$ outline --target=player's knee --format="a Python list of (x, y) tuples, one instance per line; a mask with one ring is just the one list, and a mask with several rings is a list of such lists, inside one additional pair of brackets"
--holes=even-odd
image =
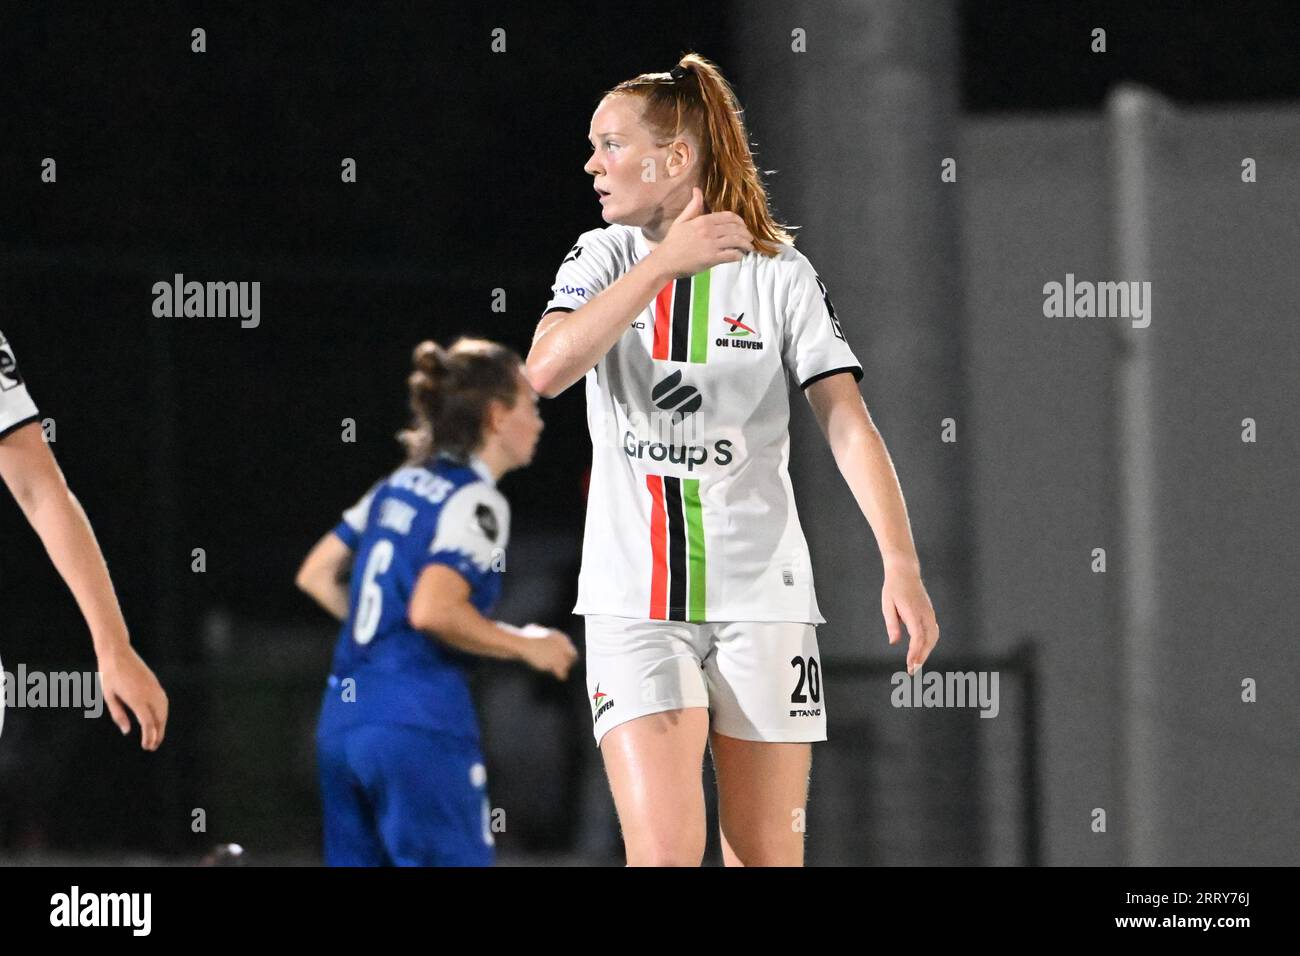
[(728, 860), (729, 864), (751, 867), (802, 866), (804, 861), (802, 833), (775, 830), (771, 832), (725, 833), (724, 839), (733, 859)]
[(703, 860), (703, 848), (696, 849), (681, 847), (651, 847), (639, 851), (629, 850), (627, 857), (627, 866), (672, 867), (699, 867)]
[(736, 860), (739, 865), (746, 867), (801, 867), (804, 862), (802, 849), (798, 847), (760, 847), (754, 849), (750, 849), (743, 853), (736, 853)]
[(629, 839), (624, 835), (628, 866), (683, 867), (697, 867), (702, 864), (705, 845), (703, 834), (684, 837), (680, 834), (643, 834)]

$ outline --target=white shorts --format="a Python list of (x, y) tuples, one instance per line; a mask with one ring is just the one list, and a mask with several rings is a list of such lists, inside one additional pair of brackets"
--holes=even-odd
[(640, 716), (689, 707), (708, 707), (713, 731), (743, 740), (775, 742), (826, 741), (826, 713), (815, 624), (783, 622), (723, 622), (699, 624), (598, 615), (585, 615), (586, 677), (596, 745), (610, 728)]

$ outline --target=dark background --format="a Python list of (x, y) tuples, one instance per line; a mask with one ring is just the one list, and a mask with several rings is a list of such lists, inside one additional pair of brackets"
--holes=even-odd
[[(405, 422), (405, 377), (413, 344), (471, 332), (526, 350), (558, 263), (582, 231), (602, 225), (583, 167), (588, 119), (603, 90), (639, 72), (669, 69), (683, 51), (698, 50), (724, 68), (745, 56), (733, 39), (749, 4), (635, 4), (593, 5), (368, 3), (363, 5), (124, 5), (79, 12), (13, 3), (0, 8), (0, 88), (5, 92), (0, 150), (0, 320), (41, 413), (57, 421), (56, 455), (98, 534), (137, 646), (172, 692), (172, 722), (165, 747), (155, 756), (120, 742), (107, 719), (89, 725), (59, 712), (9, 712), (0, 764), (0, 850), (196, 854), (216, 839), (176, 823), (205, 802), (204, 788), (232, 771), (219, 758), (212, 721), (229, 686), (208, 677), (213, 609), (248, 631), (310, 630), (322, 667), (331, 642), (324, 616), (291, 585), (296, 567), (312, 544), (399, 454), (393, 435)], [(1116, 80), (1143, 80), (1187, 105), (1296, 100), (1300, 85), (1293, 2), (1244, 3), (965, 2), (958, 6), (963, 113), (1097, 111)], [(16, 506), (0, 507), (0, 651), (7, 667), (88, 669), (93, 659), (82, 618)], [(503, 480), (517, 530), (567, 541), (580, 533), (589, 449), (580, 387), (543, 406), (548, 425), (534, 465)], [(179, 273), (198, 281), (261, 281), (261, 327), (241, 330), (238, 319), (153, 318), (151, 285)], [(256, 738), (277, 715), (273, 707), (232, 723), (232, 732)], [(1079, 39), (1093, 23), (1107, 26), (1111, 55), (1096, 58)], [(764, 154), (759, 163), (784, 167), (770, 182), (780, 220), (782, 177), (802, 174)], [(310, 815), (313, 779), (301, 777), (291, 811)], [(557, 584), (554, 613), (567, 615), (572, 581)], [(41, 159), (58, 160), (58, 185), (40, 183)], [(508, 54), (490, 53), (490, 30), (507, 28)], [(358, 183), (340, 183), (340, 158), (357, 159)], [(192, 27), (207, 29), (207, 53), (190, 53)], [(270, 659), (274, 649), (235, 640), (236, 651)], [(207, 573), (191, 573), (191, 549), (206, 549)], [(340, 442), (342, 419), (356, 419), (357, 442)], [(508, 311), (491, 312), (493, 289), (506, 290)], [(248, 794), (248, 802), (278, 803), (276, 793)], [(294, 699), (314, 700), (311, 682)]]

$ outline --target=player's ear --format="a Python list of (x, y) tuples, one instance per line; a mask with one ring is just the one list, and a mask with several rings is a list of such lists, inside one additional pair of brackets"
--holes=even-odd
[(495, 433), (503, 427), (505, 418), (509, 411), (505, 403), (498, 399), (494, 398), (489, 400), (487, 404), (484, 425), (485, 436)]
[(668, 146), (666, 160), (666, 170), (670, 178), (679, 174), (686, 163), (686, 152), (682, 149), (683, 145), (680, 140), (673, 142)]
[(673, 142), (669, 147), (668, 164), (668, 171), (670, 176), (682, 175), (688, 171), (696, 152), (692, 143), (684, 137)]

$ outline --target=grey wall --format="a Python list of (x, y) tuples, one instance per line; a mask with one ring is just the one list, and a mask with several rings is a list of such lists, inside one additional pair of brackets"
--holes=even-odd
[[(918, 110), (946, 114), (946, 68), (913, 55), (904, 29), (893, 49), (859, 47), (825, 28), (820, 8), (800, 5), (796, 16), (745, 20), (737, 33), (752, 55), (738, 88), (779, 217), (804, 225), (798, 242), (827, 282), (850, 341), (869, 371), (861, 390), (898, 466), (944, 636), (930, 669), (972, 656), (1005, 654), (1032, 632), (1038, 654), (1042, 859), (1051, 864), (1133, 863), (1132, 831), (1140, 818), (1154, 830), (1148, 860), (1168, 864), (1300, 863), (1300, 704), (1297, 700), (1297, 511), (1289, 498), (1297, 472), (1296, 369), (1300, 352), (1293, 304), (1300, 300), (1300, 109), (1175, 110), (1155, 134), (1152, 275), (1117, 275), (1108, 127), (1102, 114), (957, 118), (947, 133)], [(1023, 789), (1017, 770), (1022, 694), (1007, 680), (999, 720), (973, 722), (979, 759), (972, 769), (920, 724), (885, 718), (860, 695), (888, 693), (888, 684), (839, 683), (827, 668), (832, 741), (820, 749), (809, 818), (814, 846), (819, 794), (827, 814), (825, 859), (848, 861), (850, 846), (880, 846), (880, 834), (951, 822), (975, 832), (981, 861), (1016, 862)], [(1155, 384), (1158, 632), (1131, 638), (1154, 643), (1160, 664), (1145, 707), (1154, 717), (1145, 792), (1125, 769), (1130, 732), (1120, 600), (1126, 567), (1119, 504), (1114, 336), (1105, 319), (1043, 317), (1043, 285), (1070, 273), (1082, 280), (1150, 279), (1154, 316), (1148, 330)], [(832, 661), (902, 656), (884, 645), (875, 546), (806, 409), (796, 403), (793, 471), (828, 623), (821, 631), (823, 654)], [(950, 472), (932, 467), (939, 434), (934, 405), (910, 359), (922, 330), (958, 341), (965, 400), (955, 411), (962, 450)], [(917, 177), (936, 182), (945, 155), (958, 159), (958, 182), (946, 186), (958, 211), (957, 242), (937, 244), (916, 217), (933, 217), (951, 228), (945, 203), (917, 187)], [(974, 570), (965, 596), (961, 571), (951, 575), (950, 495), (970, 501), (970, 532), (962, 547)], [(969, 843), (949, 837), (936, 845), (907, 844), (898, 853), (915, 862), (970, 862)], [(938, 324), (930, 322), (944, 297), (915, 292), (915, 276), (928, 273), (941, 288), (957, 273), (958, 300)], [(891, 243), (930, 258), (905, 271), (884, 269)], [(789, 52), (789, 26), (809, 29), (809, 53)], [(1258, 183), (1241, 183), (1241, 159), (1258, 163)], [(1258, 421), (1258, 443), (1241, 442), (1241, 421)], [(1241, 702), (1244, 678), (1258, 681), (1258, 703)], [(951, 392), (938, 364), (929, 377), (934, 393)], [(1091, 571), (1093, 548), (1106, 549), (1107, 573)], [(1095, 808), (1106, 810), (1106, 833), (1092, 831)], [(921, 204), (890, 202), (890, 194), (922, 196)], [(893, 809), (863, 816), (863, 802)], [(927, 803), (936, 788), (948, 792), (944, 803)], [(945, 731), (969, 742), (969, 727)], [(774, 113), (765, 103), (798, 103)], [(894, 7), (871, 5), (877, 19)]]
[[(1155, 203), (1151, 340), (1155, 377), (1160, 628), (1152, 635), (1162, 662), (1155, 690), (1159, 862), (1167, 864), (1296, 864), (1300, 842), (1300, 706), (1295, 693), (1300, 660), (1295, 641), (1297, 510), (1291, 498), (1297, 466), (1295, 421), (1300, 228), (1300, 110), (1253, 111), (1180, 111), (1158, 128)], [(1137, 807), (1125, 806), (1120, 749), (1124, 741), (1116, 603), (1125, 566), (1118, 539), (1107, 319), (1044, 318), (1042, 284), (1072, 272), (1080, 279), (1115, 279), (1104, 119), (1093, 117), (966, 120), (960, 174), (966, 330), (973, 388), (968, 437), (972, 444), (980, 617), (992, 651), (1029, 629), (1040, 635), (1042, 653), (1046, 856), (1049, 863), (1109, 863), (1126, 859), (1118, 838)], [(1091, 833), (1089, 813), (1096, 806), (1108, 810), (1108, 834)], [(1249, 155), (1259, 164), (1259, 183), (1242, 184), (1240, 162)], [(1250, 677), (1260, 685), (1258, 703), (1241, 702), (1241, 680)], [(1107, 548), (1107, 574), (1090, 571), (1090, 551)], [(1258, 443), (1241, 442), (1241, 420), (1258, 421)]]

